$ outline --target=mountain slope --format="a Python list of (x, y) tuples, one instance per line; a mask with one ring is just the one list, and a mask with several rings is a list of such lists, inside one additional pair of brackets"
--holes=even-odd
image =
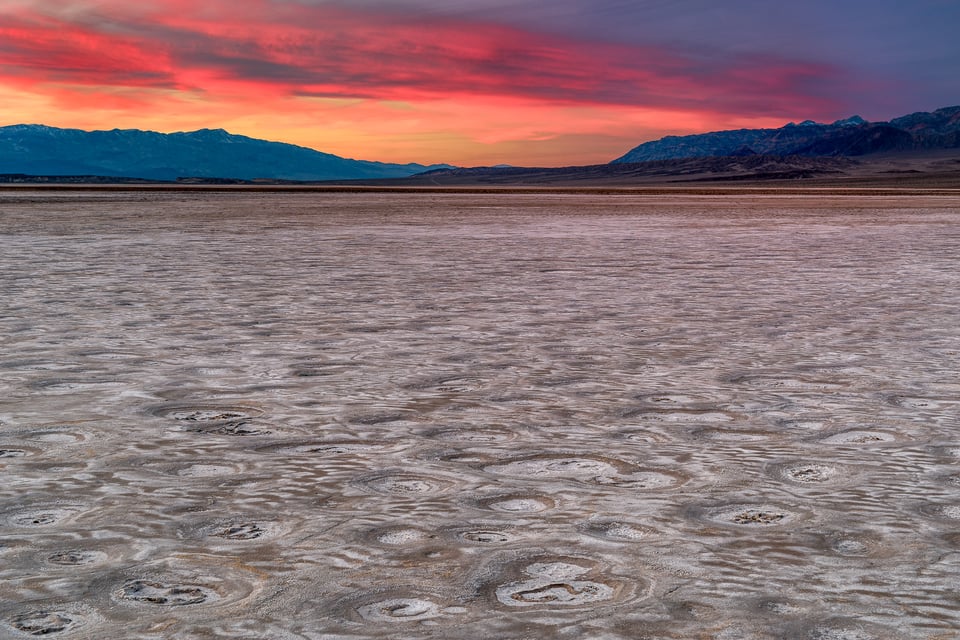
[(303, 147), (231, 134), (219, 128), (168, 134), (137, 130), (84, 131), (76, 129), (63, 129), (38, 125), (14, 125), (0, 128), (0, 173), (16, 173), (38, 175), (87, 175), (137, 177), (158, 180), (174, 180), (179, 177), (236, 178), (242, 179), (321, 180), (375, 179), (403, 177), (446, 165), (392, 164), (348, 159)]
[(822, 124), (808, 121), (798, 124), (791, 123), (779, 129), (747, 129), (715, 132), (685, 136), (671, 136), (641, 144), (611, 163), (616, 164), (703, 157), (748, 155), (752, 153), (779, 156), (860, 156), (878, 152), (955, 148), (960, 147), (960, 106), (941, 108), (931, 113), (920, 112), (886, 122), (870, 123), (857, 116), (829, 124)]
[(545, 168), (517, 167), (484, 167), (441, 169), (423, 173), (404, 179), (371, 183), (383, 186), (390, 185), (432, 187), (456, 186), (477, 187), (536, 187), (540, 186), (579, 187), (661, 185), (704, 182), (733, 182), (749, 180), (794, 180), (838, 176), (855, 167), (857, 162), (848, 158), (779, 157), (753, 154), (741, 157), (734, 156), (684, 159), (630, 163)]

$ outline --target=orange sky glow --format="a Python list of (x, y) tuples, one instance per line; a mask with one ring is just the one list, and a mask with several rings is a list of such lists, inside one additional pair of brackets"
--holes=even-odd
[(858, 83), (830, 64), (770, 53), (703, 51), (533, 29), (527, 26), (433, 13), (416, 15), (378, 6), (306, 1), (148, 0), (134, 4), (113, 0), (49, 3), (32, 0), (0, 0), (0, 124), (33, 123), (87, 129), (136, 128), (167, 132), (219, 127), (243, 135), (298, 144), (347, 157), (395, 162), (543, 165), (605, 163), (641, 142), (667, 135), (731, 128), (780, 126), (793, 117), (843, 116), (843, 101), (811, 86)]

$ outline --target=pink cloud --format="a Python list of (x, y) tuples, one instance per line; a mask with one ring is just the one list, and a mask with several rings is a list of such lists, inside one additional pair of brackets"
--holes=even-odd
[(26, 18), (8, 15), (0, 26), (0, 78), (30, 84), (65, 81), (81, 84), (103, 84), (127, 86), (173, 86), (174, 74), (162, 49), (153, 48), (138, 39), (100, 32), (88, 27), (41, 15), (30, 16)]
[(265, 95), (352, 97), (405, 100), (471, 95), (513, 97), (562, 104), (598, 104), (672, 108), (752, 115), (822, 113), (834, 107), (831, 101), (810, 90), (811, 81), (839, 81), (837, 70), (824, 65), (769, 57), (704, 59), (665, 49), (572, 39), (493, 24), (408, 16), (334, 6), (249, 0), (245, 2), (164, 0), (137, 6), (106, 0), (71, 13), (44, 11), (42, 4), (28, 5), (6, 17), (0, 29), (0, 82), (17, 85), (50, 83), (135, 88), (166, 88), (199, 92)]

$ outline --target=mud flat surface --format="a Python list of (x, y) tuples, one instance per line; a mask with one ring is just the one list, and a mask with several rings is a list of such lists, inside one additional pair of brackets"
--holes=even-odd
[(86, 192), (0, 192), (0, 638), (343, 638), (840, 639), (954, 638), (960, 627), (960, 199), (955, 197), (501, 194)]

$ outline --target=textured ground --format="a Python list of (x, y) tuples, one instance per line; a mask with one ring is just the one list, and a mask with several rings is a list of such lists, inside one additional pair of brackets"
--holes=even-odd
[(960, 197), (847, 196), (172, 192), (11, 190), (0, 199), (0, 637), (107, 638), (719, 638), (953, 638), (960, 628), (960, 292)]

